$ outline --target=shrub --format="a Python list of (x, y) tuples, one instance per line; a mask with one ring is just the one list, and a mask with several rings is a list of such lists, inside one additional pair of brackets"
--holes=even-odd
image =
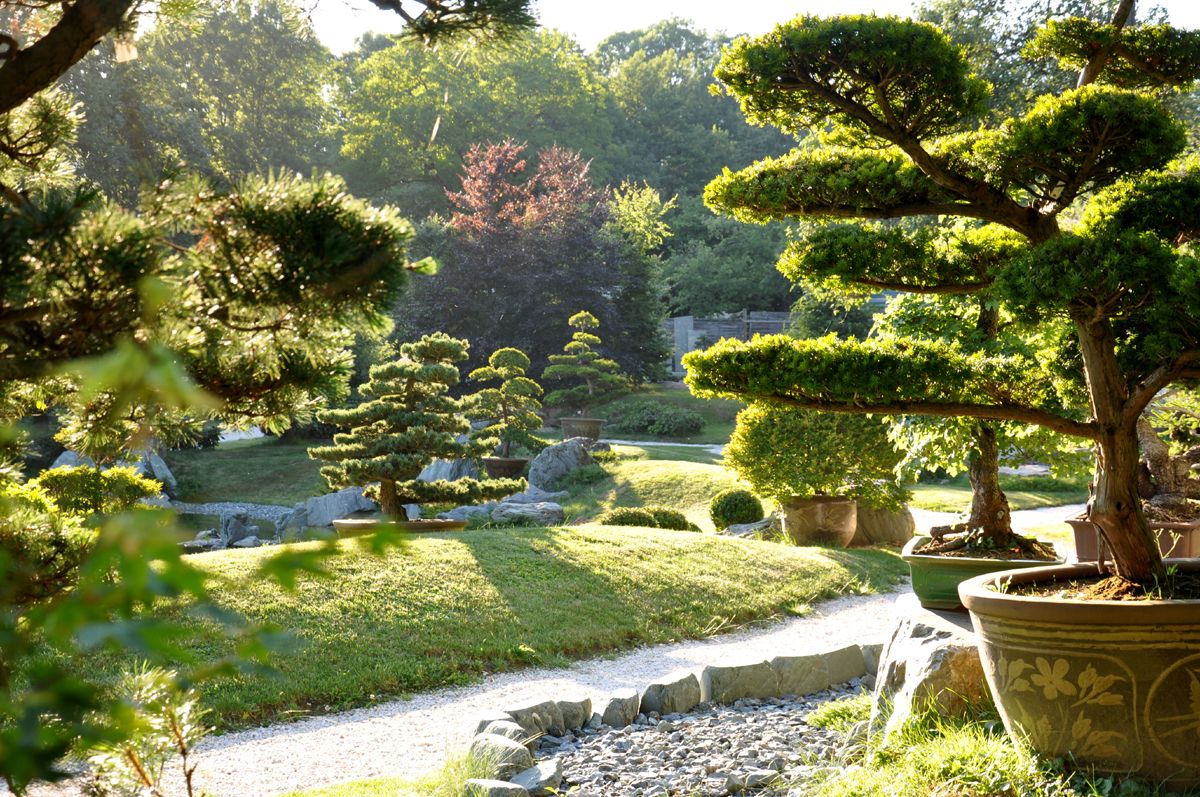
[(83, 528), (80, 518), (67, 516), (56, 508), (45, 492), (32, 485), (10, 485), (0, 489), (0, 569), (6, 576), (0, 583), (0, 605), (19, 606), (54, 597), (74, 584), (80, 564), (90, 549), (96, 534)]
[(673, 509), (662, 507), (644, 507), (654, 519), (658, 528), (678, 530), (696, 530), (695, 526), (691, 524), (683, 513)]
[(719, 493), (710, 501), (709, 513), (716, 529), (724, 529), (731, 525), (756, 522), (765, 516), (761, 502), (750, 492), (744, 489), (732, 488)]
[(60, 467), (45, 471), (30, 483), (50, 497), (61, 510), (67, 513), (83, 516), (95, 514), (112, 514), (132, 508), (140, 500), (161, 494), (163, 488), (160, 482), (142, 476), (133, 467), (117, 467), (104, 470), (90, 466)]
[(628, 507), (618, 507), (607, 511), (598, 516), (594, 521), (600, 524), (605, 525), (630, 526), (653, 528), (658, 528), (655, 516), (649, 511), (645, 509)]
[(647, 434), (659, 437), (684, 437), (698, 433), (703, 429), (705, 421), (702, 415), (688, 408), (642, 399), (618, 405), (619, 416), (613, 426), (618, 432)]

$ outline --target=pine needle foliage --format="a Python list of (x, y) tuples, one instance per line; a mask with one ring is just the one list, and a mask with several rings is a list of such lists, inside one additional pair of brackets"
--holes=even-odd
[(400, 516), (405, 503), (469, 502), (507, 495), (522, 489), (525, 481), (510, 479), (421, 482), (416, 478), (435, 458), (456, 459), (480, 457), (497, 446), (497, 438), (459, 439), (471, 430), (461, 401), (445, 394), (460, 381), (457, 363), (467, 359), (469, 344), (439, 332), (400, 346), (398, 360), (371, 367), (369, 381), (359, 390), (371, 400), (352, 408), (321, 412), (320, 421), (351, 430), (334, 436), (334, 445), (310, 448), (310, 457), (330, 463), (320, 470), (333, 489), (363, 484), (388, 517)]
[(473, 434), (478, 438), (494, 438), (499, 440), (498, 456), (510, 457), (514, 444), (529, 451), (540, 451), (546, 443), (534, 435), (542, 426), (540, 397), (544, 391), (537, 382), (525, 375), (531, 361), (525, 353), (515, 348), (502, 348), (490, 355), (487, 366), (473, 370), (468, 377), (473, 382), (500, 382), (497, 386), (484, 388), (470, 397), (467, 414), (470, 418), (487, 421), (488, 425)]
[(629, 378), (621, 373), (619, 365), (613, 360), (603, 357), (597, 349), (603, 343), (594, 330), (599, 329), (599, 320), (589, 312), (580, 311), (568, 319), (568, 325), (575, 329), (571, 341), (564, 346), (563, 353), (549, 356), (551, 364), (542, 375), (546, 379), (578, 383), (552, 392), (546, 397), (546, 405), (563, 407), (581, 412), (590, 405), (615, 398), (632, 388)]

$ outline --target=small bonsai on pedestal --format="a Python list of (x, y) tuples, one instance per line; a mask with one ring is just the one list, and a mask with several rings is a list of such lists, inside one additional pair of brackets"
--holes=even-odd
[[(586, 310), (569, 317), (568, 324), (576, 330), (561, 354), (548, 356), (551, 363), (542, 374), (544, 379), (576, 382), (574, 386), (553, 390), (546, 398), (546, 405), (574, 412), (578, 416), (599, 401), (612, 399), (632, 389), (630, 379), (620, 371), (619, 365), (613, 360), (602, 357), (595, 348), (601, 345), (601, 339), (593, 332), (600, 327), (597, 318)], [(598, 437), (601, 420), (581, 417), (575, 421), (588, 421), (594, 425), (594, 434), (585, 435)], [(570, 422), (564, 419), (564, 437), (571, 437), (567, 428)]]
[(525, 375), (531, 361), (525, 353), (515, 348), (501, 348), (489, 357), (488, 364), (471, 372), (468, 378), (474, 382), (499, 382), (497, 386), (484, 388), (470, 397), (467, 403), (467, 414), (470, 418), (487, 422), (487, 426), (473, 433), (474, 438), (499, 440), (493, 457), (484, 457), (484, 464), (491, 476), (509, 475), (501, 471), (512, 469), (519, 473), (528, 459), (514, 458), (512, 454), (520, 452), (538, 453), (547, 443), (534, 435), (542, 426), (540, 397), (543, 392), (541, 386)]
[(496, 438), (480, 438), (459, 442), (459, 438), (471, 429), (459, 401), (444, 394), (460, 380), (456, 363), (467, 359), (468, 343), (439, 332), (400, 346), (398, 360), (371, 367), (369, 380), (360, 390), (370, 400), (356, 407), (319, 413), (319, 421), (350, 429), (334, 436), (333, 445), (308, 449), (310, 457), (328, 462), (320, 471), (333, 489), (363, 484), (388, 519), (404, 519), (403, 505), (410, 503), (470, 503), (489, 498), (498, 498), (524, 489), (523, 479), (462, 480), (425, 482), (416, 480), (420, 472), (436, 458), (455, 459), (478, 457), (497, 446)]

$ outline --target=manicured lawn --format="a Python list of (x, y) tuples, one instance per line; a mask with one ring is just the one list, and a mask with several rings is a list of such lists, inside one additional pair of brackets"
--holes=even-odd
[[(256, 569), (275, 549), (216, 552), (192, 560), (215, 577), (214, 602), (257, 623), (271, 623), (296, 635), (301, 646), (274, 656), (281, 678), (253, 671), (202, 685), (204, 700), (219, 727), (242, 726), (367, 704), (392, 696), (477, 680), (481, 674), (536, 664), (562, 665), (570, 660), (651, 643), (699, 637), (751, 621), (805, 612), (812, 603), (832, 596), (882, 589), (898, 581), (905, 569), (894, 552), (790, 547), (686, 532), (599, 527), (464, 532), (451, 536), (415, 536), (404, 548), (381, 559), (366, 554), (352, 541), (342, 541), (343, 554), (331, 562), (332, 579), (301, 578), (297, 592), (286, 592), (260, 578)], [(207, 660), (230, 652), (204, 621), (195, 621), (195, 634), (179, 644)], [(88, 662), (115, 672), (134, 665), (133, 660)]]
[[(1086, 481), (1070, 481), (1038, 476), (1017, 476), (1001, 475), (1001, 485), (1008, 498), (1011, 509), (1018, 510), (1085, 502), (1088, 496)], [(934, 511), (961, 512), (969, 509), (971, 500), (971, 489), (964, 474), (955, 479), (942, 483), (921, 483), (910, 487), (913, 494), (910, 505), (917, 508)]]
[[(725, 444), (733, 431), (736, 415), (744, 406), (741, 402), (725, 399), (703, 399), (693, 396), (686, 387), (678, 383), (663, 383), (646, 386), (631, 395), (617, 400), (616, 404), (632, 401), (645, 400), (682, 407), (699, 413), (705, 420), (705, 425), (699, 433), (689, 436), (676, 438), (666, 437), (657, 439), (679, 442)], [(607, 425), (602, 434), (607, 437), (630, 439), (651, 439), (648, 435), (619, 431)], [(618, 412), (610, 405), (598, 405), (590, 411), (598, 418), (614, 418)]]
[(320, 463), (308, 458), (306, 448), (320, 444), (316, 441), (283, 441), (271, 436), (250, 440), (232, 441), (210, 449), (197, 449), (167, 452), (164, 457), (178, 481), (181, 501), (194, 502), (236, 501), (289, 506), (313, 496), (328, 493), (328, 488), (319, 473)]

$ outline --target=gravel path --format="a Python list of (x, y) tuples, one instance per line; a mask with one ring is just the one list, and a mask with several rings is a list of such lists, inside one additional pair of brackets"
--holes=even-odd
[[(1021, 531), (1079, 515), (1086, 509), (1084, 503), (1016, 511), (1012, 512), (1012, 523), (1014, 530)], [(956, 523), (965, 518), (965, 514), (932, 511), (913, 508), (911, 511), (915, 519), (918, 532), (925, 533), (931, 526)]]
[(294, 507), (237, 502), (189, 503), (173, 500), (164, 504), (180, 514), (224, 515), (238, 513), (245, 513), (251, 517), (267, 519), (277, 521), (281, 517), (293, 511)]
[(549, 698), (590, 697), (597, 701), (621, 686), (639, 688), (665, 676), (694, 670), (706, 664), (823, 651), (854, 642), (883, 642), (889, 628), (893, 605), (899, 593), (841, 598), (819, 604), (811, 614), (706, 640), (645, 648), (613, 658), (585, 661), (561, 670), (526, 670), (489, 676), (479, 685), (441, 690), (368, 708), (210, 738), (201, 746), (199, 785), (216, 795), (270, 795), (351, 779), (385, 776), (417, 776), (440, 764), (447, 750), (462, 745), (474, 717), (483, 711), (515, 707)]

